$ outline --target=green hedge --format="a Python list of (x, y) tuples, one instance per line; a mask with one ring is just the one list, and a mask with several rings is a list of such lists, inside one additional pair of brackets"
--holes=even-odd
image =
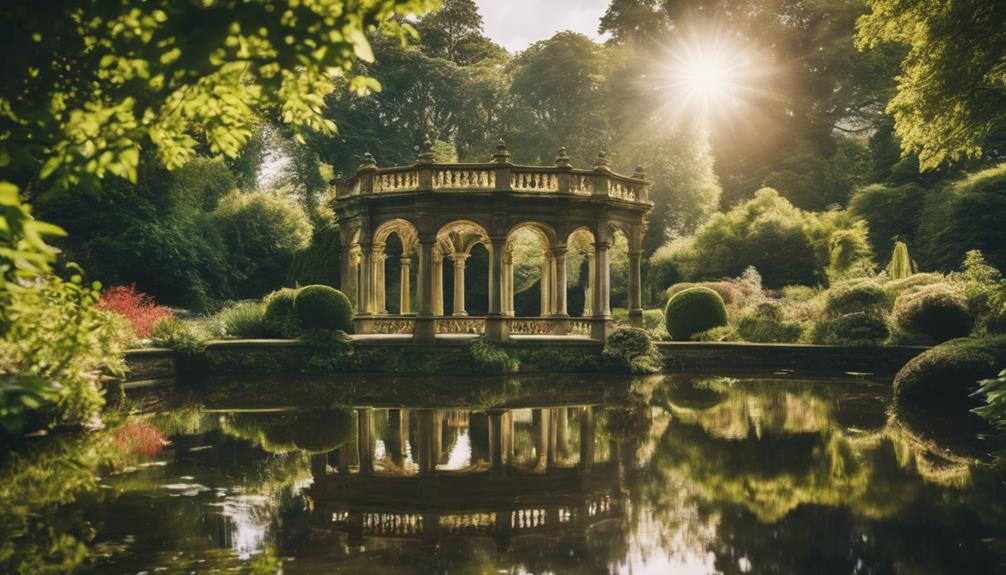
[(836, 284), (827, 291), (825, 297), (825, 308), (830, 316), (835, 317), (859, 312), (874, 313), (883, 313), (891, 310), (891, 302), (883, 288), (876, 282), (872, 280), (851, 280)]
[(978, 380), (994, 377), (1006, 362), (1006, 335), (988, 338), (963, 338), (949, 341), (927, 351), (908, 362), (898, 373), (894, 381), (894, 398), (897, 409), (914, 406), (931, 407), (963, 413), (968, 408), (980, 405), (981, 401), (971, 395), (978, 387)]
[(969, 310), (965, 296), (948, 285), (938, 284), (924, 287), (903, 294), (896, 299), (893, 316), (896, 325), (909, 332), (925, 335), (936, 342), (941, 342), (956, 338), (967, 336), (974, 327), (975, 319)]
[(665, 309), (665, 323), (667, 331), (674, 340), (687, 340), (698, 333), (727, 324), (727, 314), (723, 298), (715, 291), (705, 287), (691, 287), (677, 293), (669, 300)]
[(263, 316), (263, 329), (267, 337), (293, 339), (299, 338), (302, 334), (299, 321), (294, 310), (294, 301), (298, 290), (283, 288), (272, 293), (264, 298), (265, 310)]
[(348, 333), (352, 332), (353, 309), (349, 299), (341, 292), (329, 286), (319, 285), (312, 285), (301, 288), (297, 293), (294, 299), (294, 310), (302, 328), (309, 330), (319, 329), (324, 330), (336, 330)]

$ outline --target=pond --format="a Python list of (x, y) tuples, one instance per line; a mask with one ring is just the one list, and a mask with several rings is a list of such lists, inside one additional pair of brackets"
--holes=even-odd
[(903, 423), (888, 415), (890, 384), (857, 377), (808, 379), (785, 374), (737, 376), (667, 375), (640, 378), (582, 377), (458, 380), (450, 378), (345, 378), (326, 381), (250, 379), (130, 393), (131, 412), (93, 435), (44, 437), (3, 461), (0, 566), (18, 563), (37, 573), (54, 557), (84, 573), (272, 573), (281, 562), (284, 573), (991, 573), (1003, 571), (1006, 552), (1006, 489), (1002, 478), (978, 461), (984, 447), (966, 435), (935, 432), (938, 421)]

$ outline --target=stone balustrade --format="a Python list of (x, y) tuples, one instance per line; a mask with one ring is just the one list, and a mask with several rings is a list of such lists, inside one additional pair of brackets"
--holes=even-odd
[(555, 166), (529, 166), (510, 163), (508, 154), (486, 163), (436, 163), (428, 158), (407, 166), (379, 167), (370, 155), (366, 155), (355, 176), (335, 181), (336, 198), (358, 195), (421, 192), (482, 191), (510, 192), (534, 194), (571, 194), (577, 196), (599, 196), (632, 202), (648, 203), (648, 180), (640, 167), (632, 176), (619, 175), (609, 170), (602, 151), (593, 169), (579, 169), (568, 166), (568, 159), (561, 155)]
[[(527, 317), (505, 317), (509, 335), (572, 335), (590, 337), (593, 322), (599, 320), (590, 317), (558, 318), (533, 316)], [(357, 319), (357, 333), (387, 335), (410, 335), (414, 333), (415, 315), (376, 315)], [(440, 316), (435, 318), (436, 333), (442, 335), (450, 334), (481, 335), (485, 333), (485, 316)]]

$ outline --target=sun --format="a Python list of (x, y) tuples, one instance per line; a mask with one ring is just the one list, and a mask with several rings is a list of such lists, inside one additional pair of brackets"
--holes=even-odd
[(751, 102), (759, 92), (769, 71), (767, 66), (761, 63), (762, 59), (752, 48), (735, 35), (709, 28), (683, 31), (673, 45), (665, 47), (665, 58), (660, 71), (663, 86), (667, 93), (667, 108), (677, 120), (683, 119), (700, 122), (706, 129), (715, 123), (725, 124), (725, 120), (736, 118), (749, 111)]

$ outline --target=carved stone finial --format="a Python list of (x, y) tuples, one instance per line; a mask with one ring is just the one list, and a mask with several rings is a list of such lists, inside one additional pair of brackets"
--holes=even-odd
[(373, 156), (370, 152), (365, 152), (363, 156), (363, 160), (358, 169), (374, 169), (377, 167), (377, 163)]
[(496, 151), (493, 157), (493, 163), (508, 163), (510, 159), (510, 154), (507, 148), (505, 141), (501, 138), (499, 138), (496, 148)]
[(635, 172), (633, 175), (634, 178), (644, 180), (646, 179), (646, 174), (643, 165), (638, 165), (635, 170)]
[(571, 163), (565, 147), (560, 147), (559, 154), (555, 161), (555, 165), (558, 167), (570, 167)]
[(593, 164), (594, 169), (597, 170), (607, 171), (609, 168), (609, 162), (606, 156), (606, 152), (602, 149), (598, 154), (598, 155)]
[(433, 163), (435, 160), (435, 156), (433, 152), (433, 144), (428, 136), (424, 136), (424, 140), (420, 147), (420, 152), (418, 156), (419, 163)]

